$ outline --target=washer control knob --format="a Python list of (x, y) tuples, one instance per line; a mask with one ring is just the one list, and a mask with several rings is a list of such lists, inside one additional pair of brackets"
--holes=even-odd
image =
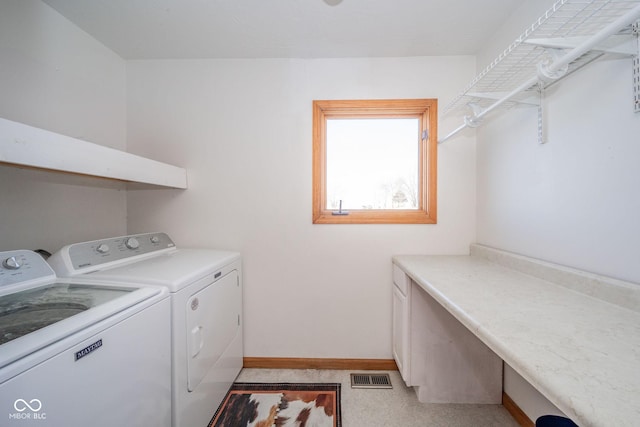
[(151, 243), (155, 244), (159, 243), (160, 240), (159, 237), (154, 235), (150, 239)]
[(101, 245), (100, 243), (96, 249), (97, 252), (101, 254), (106, 254), (110, 249), (108, 245), (103, 243)]
[(19, 269), (22, 265), (15, 256), (11, 256), (11, 257), (5, 259), (2, 263), (3, 267), (10, 270), (15, 270)]
[(130, 237), (125, 240), (125, 246), (130, 249), (134, 250), (139, 248), (139, 241), (134, 237)]

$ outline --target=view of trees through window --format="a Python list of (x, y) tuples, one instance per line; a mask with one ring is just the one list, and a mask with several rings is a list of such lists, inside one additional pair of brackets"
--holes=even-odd
[(327, 158), (326, 179), (326, 209), (337, 210), (342, 200), (342, 210), (357, 209), (419, 209), (418, 185), (419, 165), (420, 123), (418, 118), (342, 118), (326, 120), (326, 153)]

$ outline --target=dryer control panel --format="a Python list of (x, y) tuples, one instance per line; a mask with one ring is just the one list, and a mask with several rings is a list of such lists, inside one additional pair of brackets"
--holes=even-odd
[(168, 235), (164, 233), (145, 233), (72, 244), (64, 247), (49, 258), (48, 262), (60, 277), (71, 276), (90, 272), (127, 262), (142, 259), (163, 252), (175, 250), (175, 245)]

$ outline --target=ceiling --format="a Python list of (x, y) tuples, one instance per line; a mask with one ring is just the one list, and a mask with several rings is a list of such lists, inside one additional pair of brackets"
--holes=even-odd
[(381, 57), (447, 55), (472, 55), (477, 53), (498, 27), (515, 9), (527, 0), (343, 0), (336, 5), (330, 5), (340, 0), (225, 0), (42, 0), (71, 21), (125, 59), (248, 58)]

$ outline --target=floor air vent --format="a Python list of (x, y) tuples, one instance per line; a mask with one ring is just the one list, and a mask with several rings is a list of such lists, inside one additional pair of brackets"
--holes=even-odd
[(351, 388), (385, 389), (391, 389), (392, 386), (389, 374), (373, 374), (351, 373)]

